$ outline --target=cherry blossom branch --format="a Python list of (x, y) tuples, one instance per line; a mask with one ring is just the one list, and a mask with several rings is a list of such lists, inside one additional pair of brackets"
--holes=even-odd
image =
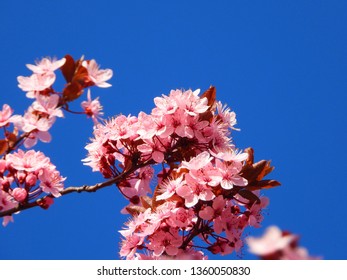
[[(76, 193), (89, 192), (87, 193), (95, 192), (103, 188), (111, 186), (122, 180), (124, 180), (126, 177), (140, 168), (154, 163), (151, 161), (150, 161), (137, 165), (118, 175), (118, 176), (104, 182), (93, 185), (85, 185), (76, 187), (74, 186), (68, 187), (58, 193), (62, 196), (72, 193)], [(24, 204), (18, 204), (17, 206), (7, 210), (0, 212), (0, 217), (9, 216), (20, 211), (26, 210), (38, 206), (42, 206), (47, 198), (54, 198), (53, 194), (49, 194), (32, 202)]]

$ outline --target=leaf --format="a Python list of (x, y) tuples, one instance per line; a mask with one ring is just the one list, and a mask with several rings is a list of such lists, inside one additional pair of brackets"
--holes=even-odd
[(274, 168), (271, 164), (271, 161), (264, 160), (254, 163), (254, 152), (252, 148), (248, 148), (244, 150), (250, 155), (247, 160), (240, 173), (241, 176), (248, 180), (248, 185), (244, 188), (251, 191), (271, 188), (282, 185), (278, 181), (274, 180), (262, 180), (265, 176), (272, 172)]
[(245, 165), (242, 169), (240, 175), (245, 178), (249, 181), (259, 181), (267, 175), (273, 171), (274, 167), (270, 166), (271, 162), (271, 161), (262, 160), (258, 162), (251, 165)]
[(129, 213), (129, 214), (133, 216), (133, 217), (139, 215), (141, 213), (145, 212), (146, 209), (143, 207), (135, 205), (129, 205), (131, 206), (127, 206), (126, 209)]
[(248, 153), (248, 157), (246, 161), (247, 166), (248, 165), (252, 165), (254, 162), (254, 152), (253, 148), (249, 147), (245, 149), (244, 152)]
[(262, 181), (257, 181), (250, 184), (245, 188), (248, 190), (253, 191), (263, 189), (267, 189), (276, 187), (281, 185), (281, 183), (275, 180), (260, 180)]
[(202, 98), (206, 97), (208, 101), (208, 106), (212, 107), (214, 105), (216, 98), (216, 88), (214, 86), (210, 86), (210, 88), (203, 93), (201, 97)]
[(72, 77), (72, 82), (77, 82), (81, 84), (82, 85), (83, 85), (89, 80), (88, 76), (89, 77), (87, 69), (81, 65), (79, 65), (74, 74), (73, 79)]
[(65, 61), (64, 65), (60, 68), (65, 79), (69, 84), (72, 80), (76, 69), (76, 64), (73, 58), (69, 55), (65, 55), (66, 63)]
[(7, 140), (3, 139), (1, 139), (0, 142), (0, 155), (5, 153), (6, 152), (8, 148), (8, 144)]
[(157, 200), (157, 196), (158, 196), (162, 193), (158, 190), (160, 189), (159, 185), (157, 185), (154, 191), (152, 199), (152, 207), (153, 211), (155, 211), (157, 207), (165, 203), (165, 202), (164, 198), (163, 200)]
[(140, 199), (142, 206), (147, 209), (150, 208), (152, 208), (152, 198), (151, 198), (148, 196), (141, 196)]
[(78, 98), (83, 92), (83, 88), (80, 83), (76, 82), (73, 82), (66, 86), (63, 92), (63, 98), (65, 102), (69, 102), (74, 100)]
[(46, 210), (54, 203), (54, 199), (52, 197), (46, 196), (48, 197), (45, 197), (38, 201), (37, 204), (39, 206), (43, 209)]
[(260, 203), (260, 201), (259, 197), (249, 190), (243, 189), (241, 190), (239, 190), (238, 194), (239, 194), (244, 198), (248, 200), (253, 203), (255, 202)]

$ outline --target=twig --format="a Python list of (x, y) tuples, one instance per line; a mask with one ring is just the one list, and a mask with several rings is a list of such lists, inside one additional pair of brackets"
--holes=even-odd
[[(116, 177), (104, 182), (89, 186), (90, 185), (85, 185), (77, 187), (73, 186), (66, 188), (59, 193), (63, 196), (71, 193), (94, 192), (98, 191), (98, 190), (112, 185), (126, 178), (130, 174), (134, 172), (138, 169), (152, 163), (153, 162), (149, 161), (136, 166), (129, 169), (120, 174)], [(35, 207), (42, 205), (47, 197), (54, 198), (53, 194), (50, 194), (31, 202), (24, 204), (19, 204), (16, 207), (0, 212), (0, 217), (9, 216), (20, 211), (26, 210)]]

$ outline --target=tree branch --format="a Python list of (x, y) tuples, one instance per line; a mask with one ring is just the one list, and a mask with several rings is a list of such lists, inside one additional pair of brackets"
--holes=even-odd
[[(134, 172), (138, 169), (147, 165), (152, 164), (151, 160), (150, 162), (146, 162), (135, 166), (123, 172), (116, 177), (104, 182), (89, 186), (90, 185), (85, 185), (77, 187), (73, 186), (66, 188), (59, 193), (63, 196), (71, 193), (94, 192), (98, 191), (98, 190), (112, 185), (124, 179), (129, 175)], [(41, 206), (45, 199), (49, 197), (54, 198), (53, 194), (50, 194), (31, 202), (23, 204), (19, 204), (16, 207), (0, 212), (0, 218), (5, 216), (9, 216), (20, 211), (29, 209), (34, 207)]]

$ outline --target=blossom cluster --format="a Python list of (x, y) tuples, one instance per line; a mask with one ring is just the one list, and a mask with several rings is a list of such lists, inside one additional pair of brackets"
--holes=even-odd
[[(0, 213), (19, 206), (28, 206), (40, 197), (42, 193), (50, 194), (47, 198), (39, 202), (41, 207), (46, 208), (51, 204), (53, 197), (59, 197), (63, 187), (64, 179), (49, 160), (42, 152), (31, 150), (25, 151), (20, 148), (29, 149), (36, 145), (39, 140), (46, 143), (51, 141), (51, 135), (49, 131), (57, 119), (64, 116), (63, 110), (70, 112), (69, 103), (82, 95), (84, 89), (92, 86), (107, 87), (112, 86), (107, 82), (112, 76), (112, 69), (100, 69), (95, 60), (87, 60), (81, 59), (76, 61), (68, 55), (61, 59), (44, 58), (35, 64), (26, 64), (27, 68), (33, 72), (29, 77), (20, 76), (17, 78), (19, 88), (26, 92), (26, 96), (33, 101), (23, 115), (13, 115), (13, 109), (5, 103), (0, 111), (0, 128), (4, 132), (3, 139), (0, 139)], [(88, 88), (87, 100), (81, 103), (82, 113), (93, 119), (96, 124), (102, 113), (102, 107), (97, 99), (92, 100)], [(56, 72), (59, 68), (62, 72), (67, 83), (62, 91), (54, 90), (53, 85), (56, 79)], [(4, 217), (4, 225), (13, 220), (12, 215)]]
[(254, 237), (248, 237), (246, 240), (249, 247), (249, 251), (257, 256), (262, 259), (267, 260), (309, 260), (320, 259), (320, 257), (314, 256), (310, 256), (307, 249), (303, 247), (299, 246), (299, 236), (293, 234), (287, 231), (281, 231), (278, 227), (274, 226), (269, 226), (266, 230), (263, 236), (258, 238)]
[[(95, 128), (93, 141), (87, 145), (88, 155), (83, 161), (94, 170), (101, 172), (105, 178), (116, 178), (123, 174), (128, 174), (124, 180), (120, 180), (117, 185), (122, 194), (130, 201), (129, 205), (122, 212), (131, 214), (132, 218), (120, 232), (124, 238), (121, 243), (120, 256), (129, 259), (165, 259), (169, 258), (182, 259), (190, 258), (201, 259), (207, 258), (201, 249), (205, 249), (215, 254), (229, 254), (234, 251), (239, 252), (243, 245), (242, 233), (249, 226), (258, 227), (263, 219), (262, 212), (268, 203), (268, 199), (260, 194), (259, 189), (277, 186), (279, 182), (261, 179), (272, 170), (268, 162), (254, 163), (252, 149), (243, 152), (238, 151), (232, 142), (231, 131), (236, 124), (236, 114), (221, 103), (215, 100), (215, 89), (212, 87), (199, 97), (199, 90), (172, 90), (169, 95), (163, 95), (154, 99), (155, 107), (149, 115), (141, 111), (137, 117), (120, 115), (113, 118), (103, 124), (98, 124)], [(152, 192), (152, 183), (157, 183)]]

